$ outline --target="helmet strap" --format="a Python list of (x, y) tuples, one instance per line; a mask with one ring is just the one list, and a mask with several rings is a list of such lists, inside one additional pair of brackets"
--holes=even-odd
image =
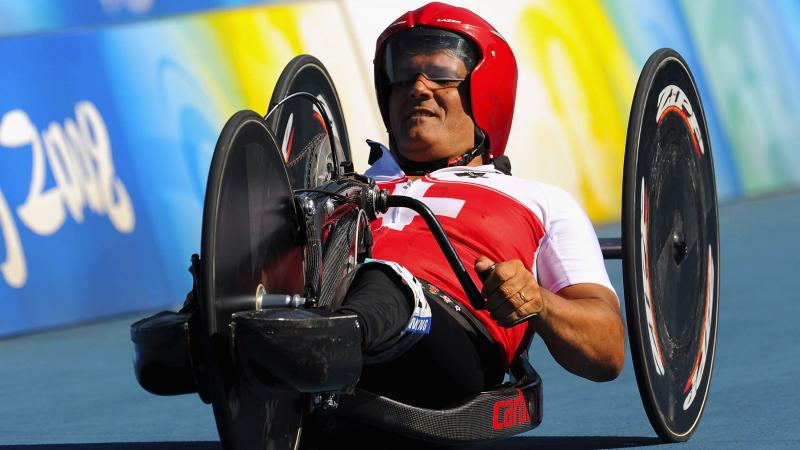
[(475, 127), (475, 136), (478, 143), (474, 148), (455, 158), (446, 158), (433, 161), (418, 162), (410, 160), (402, 156), (399, 151), (392, 150), (393, 155), (397, 161), (400, 167), (406, 175), (419, 176), (447, 167), (464, 166), (468, 165), (473, 159), (479, 156), (489, 155), (489, 150), (486, 144), (486, 138), (484, 133), (479, 128)]

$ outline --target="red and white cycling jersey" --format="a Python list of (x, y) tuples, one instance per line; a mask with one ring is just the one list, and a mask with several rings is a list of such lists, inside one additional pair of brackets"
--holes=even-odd
[[(383, 156), (365, 173), (391, 194), (413, 197), (425, 203), (437, 216), (464, 265), (480, 290), (482, 284), (473, 269), (475, 259), (481, 254), (497, 262), (518, 259), (531, 269), (541, 286), (553, 292), (577, 283), (597, 283), (612, 289), (595, 232), (584, 211), (570, 195), (556, 187), (503, 174), (490, 165), (474, 167), (451, 167), (438, 170), (411, 182), (403, 173), (389, 151), (384, 149)], [(432, 234), (422, 218), (408, 208), (392, 208), (372, 224), (374, 239), (373, 258), (398, 262), (417, 277), (427, 281), (446, 291), (474, 313), (501, 346), (507, 366), (528, 344), (533, 331), (527, 323), (510, 328), (501, 328), (486, 311), (473, 309)]]

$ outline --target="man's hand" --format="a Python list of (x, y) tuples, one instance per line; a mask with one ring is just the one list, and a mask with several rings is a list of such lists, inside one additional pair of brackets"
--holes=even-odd
[(475, 270), (484, 282), (482, 293), (487, 299), (487, 309), (500, 326), (508, 327), (514, 322), (532, 314), (536, 314), (532, 324), (558, 362), (569, 371), (586, 378), (597, 381), (612, 380), (618, 376), (624, 363), (624, 331), (618, 301), (613, 291), (602, 285), (589, 283), (570, 285), (554, 293), (540, 287), (530, 271), (518, 260), (495, 263), (483, 255), (475, 260)]
[(526, 317), (544, 312), (545, 303), (539, 286), (532, 273), (518, 260), (495, 263), (485, 256), (479, 256), (475, 262), (474, 268), (483, 281), (482, 295), (487, 299), (486, 306), (492, 317), (500, 326), (509, 327), (515, 322)]

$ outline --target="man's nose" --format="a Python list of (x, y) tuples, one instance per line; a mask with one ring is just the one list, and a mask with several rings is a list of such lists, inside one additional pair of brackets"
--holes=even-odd
[(425, 82), (425, 78), (423, 74), (419, 73), (416, 77), (414, 81), (411, 85), (409, 89), (409, 95), (411, 98), (426, 97), (432, 97), (433, 94), (431, 89), (429, 87)]

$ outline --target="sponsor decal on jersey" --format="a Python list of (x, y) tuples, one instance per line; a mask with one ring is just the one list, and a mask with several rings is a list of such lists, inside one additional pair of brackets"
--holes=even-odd
[(479, 178), (486, 178), (486, 174), (483, 172), (459, 172), (454, 175), (460, 177)]
[[(437, 217), (445, 216), (443, 217), (457, 218), (467, 201), (459, 199), (434, 197), (426, 197), (425, 194), (434, 184), (418, 180), (414, 185), (414, 192), (406, 194), (418, 199), (427, 205)], [(408, 208), (390, 208), (384, 215), (382, 224), (386, 227), (397, 231), (401, 231), (407, 226), (411, 224), (414, 219), (419, 214)]]

